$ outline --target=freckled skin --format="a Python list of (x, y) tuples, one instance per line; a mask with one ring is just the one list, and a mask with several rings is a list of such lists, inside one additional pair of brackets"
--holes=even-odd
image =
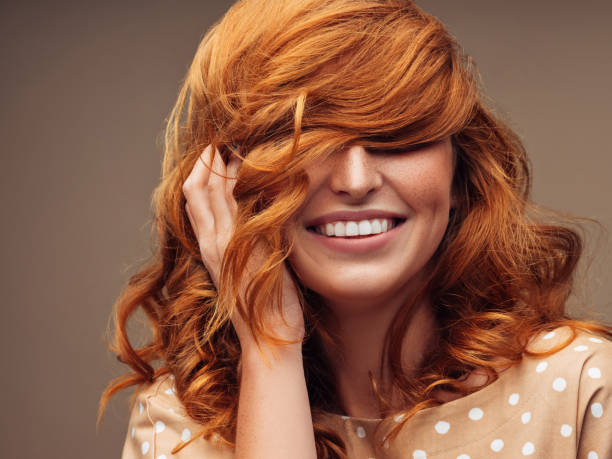
[[(289, 261), (304, 285), (317, 292), (330, 304), (334, 304), (336, 308), (349, 308), (353, 312), (362, 308), (378, 307), (382, 303), (397, 303), (398, 299), (406, 298), (417, 286), (424, 267), (439, 245), (446, 229), (452, 203), (451, 188), (454, 168), (451, 142), (449, 138), (421, 149), (398, 154), (372, 153), (360, 146), (353, 146), (330, 155), (326, 160), (313, 165), (307, 169), (310, 182), (307, 198), (297, 221), (298, 228), (294, 248)], [(326, 213), (341, 210), (361, 210), (382, 209), (404, 215), (407, 219), (393, 239), (386, 245), (378, 250), (360, 254), (339, 253), (323, 246), (306, 230), (305, 222)]]

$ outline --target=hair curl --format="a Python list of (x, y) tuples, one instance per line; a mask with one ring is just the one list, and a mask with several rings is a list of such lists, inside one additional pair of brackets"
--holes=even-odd
[[(491, 376), (485, 385), (498, 378), (496, 358), (519, 364), (532, 334), (564, 325), (612, 336), (612, 328), (595, 322), (572, 320), (564, 310), (582, 248), (581, 236), (570, 227), (548, 219), (529, 201), (530, 171), (525, 150), (518, 136), (483, 105), (476, 69), (441, 23), (407, 0), (246, 0), (236, 3), (201, 41), (167, 124), (162, 179), (152, 199), (159, 245), (148, 266), (132, 277), (114, 306), (115, 335), (110, 349), (134, 371), (111, 382), (101, 398), (99, 419), (110, 396), (129, 386), (147, 383), (166, 373), (174, 374), (178, 394), (189, 416), (203, 426), (199, 435), (209, 439), (215, 432), (228, 444), (234, 446), (240, 369), (240, 347), (229, 318), (236, 307), (247, 320), (257, 338), (278, 342), (264, 330), (262, 318), (271, 296), (280, 297), (283, 264), (291, 250), (292, 220), (305, 198), (308, 182), (304, 168), (349, 143), (393, 153), (412, 145), (451, 136), (456, 155), (454, 187), (458, 202), (421, 292), (399, 311), (385, 340), (385, 353), (393, 371), (393, 383), (410, 405), (406, 420), (419, 410), (442, 403), (431, 395), (436, 387), (467, 394), (479, 389), (462, 386), (461, 376), (480, 366)], [(202, 149), (209, 144), (219, 146), (225, 159), (238, 154), (243, 160), (234, 192), (239, 209), (236, 231), (227, 249), (218, 290), (201, 261), (198, 243), (187, 220), (182, 185)], [(316, 293), (300, 288), (305, 319), (304, 364), (319, 457), (342, 457), (347, 453), (340, 437), (317, 420), (326, 411), (337, 411), (334, 376), (320, 348), (333, 345), (333, 326), (322, 320), (324, 308)], [(431, 298), (441, 328), (437, 348), (425, 359), (417, 377), (407, 378), (399, 364), (402, 340), (415, 304), (426, 296)], [(235, 295), (246, 259), (257, 243), (269, 248), (269, 257), (254, 276), (244, 301)], [(154, 336), (147, 345), (134, 349), (127, 336), (126, 321), (141, 307), (150, 320)], [(381, 408), (389, 406), (380, 393)]]

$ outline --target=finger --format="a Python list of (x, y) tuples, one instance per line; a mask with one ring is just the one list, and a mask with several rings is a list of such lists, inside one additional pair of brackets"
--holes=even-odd
[[(211, 277), (211, 279), (215, 285), (217, 285), (218, 273), (217, 267), (219, 263), (217, 251), (213, 250), (211, 253), (210, 247), (214, 245), (214, 241), (209, 242), (203, 237), (198, 237), (198, 241), (200, 248), (201, 260)], [(197, 228), (197, 223), (193, 217), (188, 202), (185, 207), (189, 219), (196, 235), (198, 235)]]
[(183, 193), (189, 206), (189, 210), (190, 220), (198, 238), (203, 237), (198, 231), (209, 232), (214, 231), (214, 223), (207, 186), (210, 174), (211, 148), (209, 144), (195, 162), (192, 170), (183, 185)]
[(197, 240), (200, 241), (201, 237), (202, 237), (200, 228), (198, 225), (198, 221), (195, 219), (190, 207), (188, 201), (185, 205), (186, 212), (190, 223)]
[(202, 152), (194, 164), (192, 170), (184, 183), (192, 184), (194, 188), (202, 188), (206, 186), (208, 182), (210, 174), (211, 163), (214, 152), (212, 150), (212, 146), (208, 145)]
[(233, 216), (228, 205), (226, 193), (226, 178), (227, 172), (226, 167), (221, 157), (220, 152), (216, 150), (213, 160), (212, 169), (208, 183), (208, 189), (210, 197), (210, 205), (213, 215), (216, 230), (218, 238), (224, 241), (228, 240), (233, 228)]
[(241, 159), (235, 156), (232, 156), (227, 166), (227, 174), (228, 178), (226, 180), (226, 194), (228, 206), (233, 217), (235, 218), (236, 214), (237, 206), (233, 193), (237, 179), (238, 172), (241, 165)]

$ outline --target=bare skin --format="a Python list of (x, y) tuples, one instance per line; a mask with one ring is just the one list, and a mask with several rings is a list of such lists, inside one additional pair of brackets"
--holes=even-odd
[[(387, 412), (380, 412), (377, 399), (372, 389), (367, 371), (371, 371), (384, 390), (388, 387), (391, 376), (389, 366), (385, 367), (384, 374), (379, 373), (385, 333), (396, 308), (387, 308), (376, 314), (342, 318), (342, 340), (344, 351), (343, 360), (334, 354), (328, 355), (336, 374), (340, 399), (347, 415), (360, 418), (377, 419), (408, 408), (401, 403), (397, 394), (385, 394), (391, 400), (392, 408)], [(403, 343), (402, 364), (409, 376), (414, 373), (414, 369), (418, 366), (429, 344), (435, 336), (435, 320), (428, 304), (424, 303), (418, 307), (408, 327)]]

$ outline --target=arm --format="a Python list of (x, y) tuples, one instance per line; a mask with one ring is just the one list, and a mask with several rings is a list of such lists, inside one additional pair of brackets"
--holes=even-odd
[[(278, 337), (299, 344), (263, 349), (268, 356), (268, 363), (261, 356), (249, 326), (236, 310), (231, 319), (242, 349), (242, 364), (236, 438), (236, 457), (240, 459), (261, 458), (316, 458), (315, 441), (301, 353), (301, 339), (304, 335), (304, 325), (303, 316), (296, 290), (285, 267), (281, 311), (282, 317), (266, 317), (266, 327)], [(214, 283), (218, 286), (219, 272), (225, 250), (234, 229), (237, 206), (232, 193), (235, 179), (226, 179), (225, 176), (236, 177), (239, 165), (233, 157), (226, 167), (218, 151), (212, 152), (208, 146), (196, 162), (191, 173), (183, 185), (183, 192), (186, 198), (186, 211), (199, 243), (202, 259)], [(255, 253), (249, 261), (256, 264), (261, 254)]]
[(172, 390), (174, 386), (169, 379), (162, 379), (138, 395), (130, 415), (129, 424), (123, 448), (122, 459), (157, 459), (161, 457), (199, 459), (265, 458), (269, 459), (280, 458), (287, 459), (316, 458), (314, 435), (300, 352), (294, 349), (273, 361), (271, 366), (267, 367), (258, 355), (243, 356), (240, 397), (239, 401), (236, 446), (235, 451), (222, 444), (200, 438), (188, 445), (174, 456), (171, 451), (183, 441), (187, 441), (200, 430), (201, 426), (187, 416), (182, 405)]
[(595, 338), (596, 341), (584, 341), (593, 351), (584, 364), (579, 387), (577, 440), (578, 444), (577, 458), (592, 459), (612, 458), (612, 342), (601, 338)]
[(313, 427), (302, 361), (301, 346), (288, 347), (277, 353), (277, 358), (271, 360), (271, 366), (267, 366), (256, 351), (243, 356), (236, 442), (236, 457), (241, 459), (252, 458), (316, 458), (316, 452)]

